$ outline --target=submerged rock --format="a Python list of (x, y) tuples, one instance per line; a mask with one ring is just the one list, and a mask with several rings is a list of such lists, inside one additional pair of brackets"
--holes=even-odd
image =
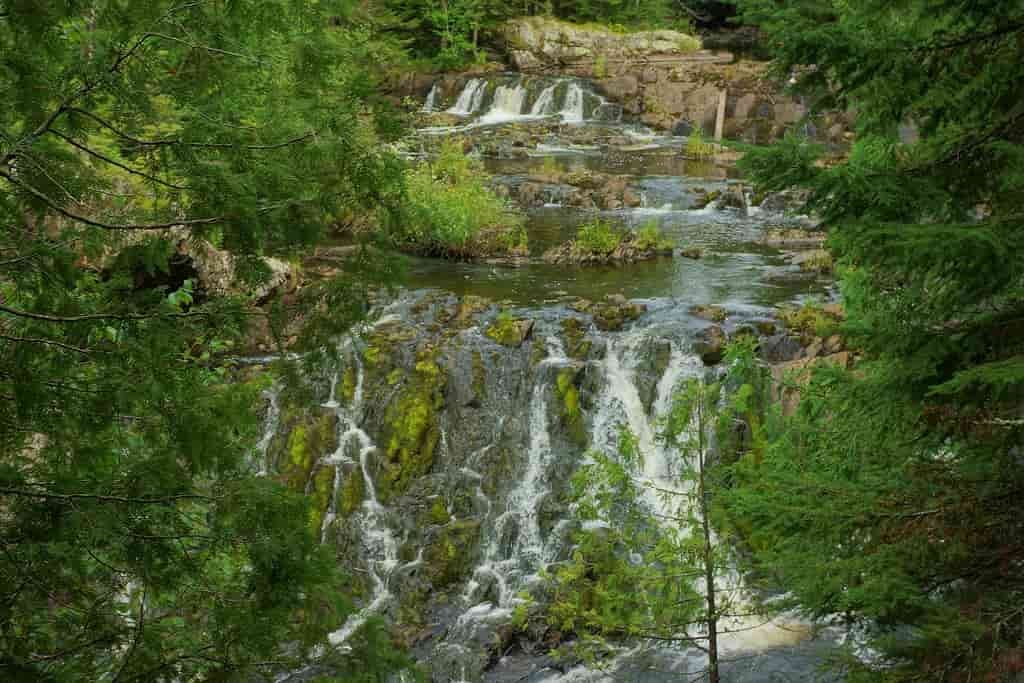
[(627, 301), (620, 295), (611, 295), (606, 301), (594, 304), (590, 311), (593, 315), (593, 321), (597, 328), (603, 331), (617, 331), (623, 329), (626, 323), (634, 321), (647, 311), (647, 305), (640, 303)]

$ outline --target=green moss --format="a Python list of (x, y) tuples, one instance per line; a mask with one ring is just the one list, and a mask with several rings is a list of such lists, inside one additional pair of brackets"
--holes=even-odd
[(420, 354), (413, 373), (399, 398), (388, 407), (385, 416), (386, 461), (380, 484), (380, 495), (383, 502), (403, 493), (413, 480), (429, 472), (433, 464), (435, 450), (441, 436), (437, 424), (437, 413), (444, 403), (443, 393), (446, 382), (446, 375), (436, 361), (432, 349)]
[(516, 319), (507, 312), (502, 311), (486, 330), (485, 335), (489, 338), (504, 346), (517, 347), (522, 344), (529, 332), (530, 327), (527, 321)]
[(570, 317), (562, 320), (560, 324), (562, 329), (564, 345), (570, 357), (582, 360), (586, 358), (589, 354), (591, 346), (591, 342), (584, 339), (586, 332), (586, 325), (579, 319)]
[(323, 466), (314, 474), (309, 511), (310, 517), (310, 527), (315, 530), (320, 529), (325, 514), (329, 510), (333, 489), (335, 470), (334, 466)]
[(449, 513), (448, 509), (442, 496), (437, 496), (434, 501), (430, 509), (429, 519), (431, 523), (438, 525), (447, 524), (451, 517)]
[(781, 310), (779, 316), (791, 332), (800, 337), (804, 343), (809, 343), (815, 337), (826, 337), (837, 332), (838, 320), (833, 316), (827, 313), (818, 305), (813, 302), (808, 302), (799, 308), (789, 308)]
[(319, 417), (312, 417), (294, 426), (289, 433), (286, 447), (287, 459), (283, 464), (281, 470), (285, 483), (295, 491), (304, 491), (314, 465), (319, 457), (334, 450), (337, 445), (337, 436), (335, 430), (335, 419), (333, 415), (326, 414)]
[(338, 511), (340, 515), (346, 517), (358, 510), (365, 497), (365, 483), (360, 469), (352, 469), (347, 475), (340, 489), (338, 505)]
[(443, 588), (461, 581), (474, 566), (474, 554), (470, 549), (475, 548), (479, 527), (479, 521), (466, 520), (448, 523), (437, 535), (424, 551), (424, 561), (427, 575), (435, 588)]
[(341, 385), (341, 398), (346, 403), (351, 403), (354, 398), (358, 379), (356, 370), (354, 366), (347, 366), (343, 374)]
[(400, 368), (396, 368), (390, 372), (387, 377), (387, 383), (389, 386), (393, 386), (397, 384), (402, 378), (404, 374)]
[(580, 398), (578, 389), (576, 385), (577, 371), (572, 368), (567, 368), (560, 371), (556, 379), (556, 390), (561, 403), (561, 415), (562, 421), (573, 441), (581, 445), (587, 445), (588, 439), (584, 427), (582, 414), (580, 406)]

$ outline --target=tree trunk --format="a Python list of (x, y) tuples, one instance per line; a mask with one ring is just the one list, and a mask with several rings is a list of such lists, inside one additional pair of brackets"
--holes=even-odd
[(698, 501), (703, 537), (703, 552), (705, 587), (706, 626), (708, 634), (708, 683), (720, 683), (717, 641), (717, 614), (715, 584), (715, 566), (708, 509), (709, 507), (705, 476), (706, 460), (706, 448), (704, 432), (705, 423), (704, 404), (706, 398), (702, 393), (698, 401), (697, 409), (699, 413), (698, 426)]

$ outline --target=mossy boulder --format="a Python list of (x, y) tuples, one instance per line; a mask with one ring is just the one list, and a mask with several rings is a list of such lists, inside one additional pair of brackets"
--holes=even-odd
[(309, 493), (310, 529), (319, 530), (323, 522), (324, 517), (329, 510), (334, 492), (335, 466), (331, 465), (326, 465), (318, 468), (313, 477)]
[(560, 324), (562, 331), (562, 335), (564, 346), (568, 355), (572, 358), (579, 360), (584, 360), (589, 356), (592, 346), (592, 342), (585, 338), (586, 332), (586, 325), (582, 320), (572, 317), (563, 318)]
[(647, 309), (646, 305), (634, 302), (625, 301), (624, 297), (612, 295), (603, 302), (594, 304), (591, 311), (595, 325), (602, 331), (617, 331), (623, 329), (626, 323), (634, 321), (640, 317)]
[(426, 574), (435, 588), (442, 589), (457, 583), (464, 579), (475, 565), (476, 551), (480, 522), (476, 520), (459, 520), (453, 521), (438, 529), (426, 546), (423, 556)]
[(533, 330), (534, 322), (528, 319), (515, 318), (508, 313), (502, 312), (485, 331), (486, 336), (496, 342), (505, 346), (518, 348), (529, 338)]
[(559, 371), (556, 380), (556, 392), (560, 402), (560, 418), (563, 426), (572, 441), (578, 444), (585, 446), (588, 440), (580, 404), (580, 395), (578, 383), (579, 369), (570, 366)]
[(701, 358), (705, 365), (714, 365), (720, 362), (722, 359), (727, 341), (726, 335), (723, 329), (717, 325), (710, 325), (698, 333), (693, 346), (694, 350)]
[(728, 315), (726, 310), (720, 306), (714, 305), (707, 305), (699, 304), (693, 306), (689, 309), (689, 313), (694, 316), (702, 319), (714, 322), (721, 322), (725, 321)]
[(414, 369), (397, 399), (388, 406), (384, 420), (384, 430), (385, 456), (378, 485), (379, 496), (384, 503), (404, 493), (412, 481), (428, 473), (433, 466), (435, 451), (440, 439), (438, 424), (438, 411), (444, 407), (444, 393), (448, 375), (436, 360), (436, 351), (428, 348), (419, 353)]
[(366, 490), (364, 478), (361, 469), (355, 467), (346, 474), (339, 491), (339, 499), (337, 505), (338, 514), (346, 518), (358, 510), (365, 498)]
[(320, 458), (337, 449), (337, 417), (331, 412), (302, 415), (287, 421), (291, 423), (288, 429), (283, 451), (278, 457), (278, 469), (285, 484), (295, 491), (305, 491), (314, 467)]

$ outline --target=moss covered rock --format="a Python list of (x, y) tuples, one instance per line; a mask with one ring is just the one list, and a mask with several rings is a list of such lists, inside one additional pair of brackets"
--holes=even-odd
[(523, 344), (525, 340), (529, 338), (532, 332), (534, 323), (532, 320), (515, 318), (508, 313), (502, 312), (485, 331), (487, 337), (502, 345), (517, 348)]
[(379, 485), (379, 497), (385, 502), (403, 493), (413, 480), (429, 472), (433, 464), (435, 451), (440, 439), (438, 424), (438, 412), (444, 405), (444, 391), (448, 376), (438, 363), (434, 349), (426, 349), (419, 354), (414, 370), (397, 399), (387, 409), (384, 422), (385, 459)]
[(444, 588), (459, 582), (469, 574), (475, 564), (475, 552), (480, 522), (475, 520), (459, 520), (450, 523), (440, 528), (424, 551), (424, 562), (427, 576), (435, 588)]

